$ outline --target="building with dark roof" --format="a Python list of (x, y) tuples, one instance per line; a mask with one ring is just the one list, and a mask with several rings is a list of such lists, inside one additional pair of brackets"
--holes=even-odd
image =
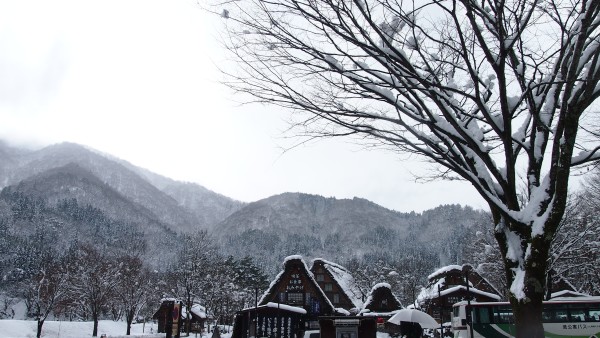
[(354, 279), (348, 270), (342, 266), (332, 262), (325, 260), (321, 258), (313, 259), (311, 270), (316, 281), (335, 308), (337, 312), (347, 311), (347, 314), (355, 314), (359, 313), (365, 300), (365, 296), (356, 283)]
[(468, 299), (480, 302), (494, 302), (502, 300), (499, 292), (495, 287), (479, 274), (469, 265), (451, 265), (439, 269), (428, 276), (428, 284), (421, 291), (415, 302), (415, 306), (427, 313), (442, 323), (451, 321), (452, 305), (457, 302)]
[(335, 338), (339, 335), (366, 338), (375, 338), (378, 321), (390, 317), (403, 306), (392, 293), (389, 285), (384, 283), (379, 284), (372, 288), (371, 292), (366, 298), (348, 270), (339, 265), (320, 258), (313, 260), (310, 271), (302, 258), (302, 256), (288, 256), (284, 261), (282, 270), (275, 278), (255, 306), (239, 311), (236, 315), (232, 338), (265, 337), (301, 337), (306, 330), (320, 330), (323, 338)]
[(273, 325), (280, 327), (285, 326), (288, 330), (281, 330), (280, 334), (285, 334), (277, 337), (294, 337), (306, 330), (319, 328), (318, 320), (320, 316), (329, 316), (338, 315), (335, 308), (314, 278), (301, 256), (289, 256), (284, 260), (283, 269), (275, 278), (258, 302), (257, 307), (245, 309), (236, 314), (234, 333), (233, 338), (246, 338), (252, 336), (268, 336), (273, 333)]
[(384, 283), (374, 285), (361, 311), (361, 315), (375, 316), (381, 318), (388, 319), (394, 315), (395, 313), (403, 308), (401, 303), (392, 292), (390, 284)]

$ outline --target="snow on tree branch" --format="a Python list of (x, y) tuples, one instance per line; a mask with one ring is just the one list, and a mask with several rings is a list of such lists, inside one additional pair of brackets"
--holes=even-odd
[(490, 206), (496, 227), (495, 234), (505, 261), (512, 296), (520, 301), (538, 296), (533, 280), (543, 285), (544, 266), (550, 242), (565, 211), (571, 167), (589, 164), (598, 159), (599, 138), (587, 126), (594, 122), (591, 112), (600, 92), (600, 2), (589, 0), (565, 2), (557, 0), (535, 1), (526, 0), (490, 1), (456, 0), (420, 2), (390, 2), (383, 0), (247, 0), (230, 4), (229, 16), (225, 22), (228, 40), (226, 44), (236, 62), (231, 71), (225, 71), (230, 87), (261, 102), (290, 109), (296, 132), (305, 137), (352, 136), (376, 146), (398, 152), (418, 155), (439, 166), (444, 174), (438, 178), (462, 179), (473, 185)]

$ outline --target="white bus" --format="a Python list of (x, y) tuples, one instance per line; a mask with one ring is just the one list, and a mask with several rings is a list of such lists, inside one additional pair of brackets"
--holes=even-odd
[[(543, 325), (546, 337), (555, 338), (561, 337), (600, 338), (600, 297), (576, 297), (574, 298), (556, 298), (550, 301), (545, 301), (543, 307)], [(515, 331), (514, 321), (510, 302), (471, 302), (470, 307), (466, 301), (462, 301), (453, 305), (452, 328), (455, 338), (501, 338), (514, 337)], [(467, 317), (467, 312), (471, 312), (472, 324)]]

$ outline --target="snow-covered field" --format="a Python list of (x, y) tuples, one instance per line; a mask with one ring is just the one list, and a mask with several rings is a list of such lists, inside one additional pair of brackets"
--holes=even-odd
[[(153, 323), (139, 324), (132, 324), (131, 336), (126, 336), (126, 323), (105, 320), (99, 322), (98, 331), (98, 337), (104, 334), (109, 338), (164, 338), (165, 334), (156, 334), (157, 325)], [(48, 321), (43, 324), (42, 337), (49, 338), (77, 338), (92, 337), (93, 326), (93, 322)], [(18, 320), (0, 320), (0, 338), (25, 338), (36, 337), (36, 331), (37, 323), (34, 321)], [(223, 334), (220, 337), (227, 338), (231, 335)], [(193, 338), (197, 337), (200, 338), (200, 335), (189, 335)], [(210, 335), (205, 334), (204, 338), (210, 337)]]
[[(105, 334), (107, 338), (165, 338), (165, 333), (156, 334), (156, 324), (151, 323), (141, 324), (133, 324), (130, 337), (125, 335), (126, 329), (126, 322), (105, 321), (99, 321), (98, 338)], [(42, 337), (47, 338), (77, 338), (92, 337), (93, 322), (82, 322), (48, 321), (43, 324)], [(36, 338), (36, 322), (23, 320), (0, 320), (0, 338)], [(389, 335), (378, 332), (376, 338), (389, 338)], [(221, 334), (221, 338), (230, 338), (231, 334)], [(201, 338), (200, 335), (191, 334), (190, 338)], [(210, 338), (211, 334), (205, 334), (201, 337), (206, 338)], [(309, 336), (308, 331), (305, 337)]]

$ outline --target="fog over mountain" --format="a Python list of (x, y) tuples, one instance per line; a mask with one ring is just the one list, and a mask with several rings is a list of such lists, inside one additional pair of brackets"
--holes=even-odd
[[(213, 235), (225, 254), (236, 256), (249, 255), (259, 259), (267, 270), (277, 269), (283, 257), (293, 254), (347, 261), (357, 257), (405, 255), (408, 248), (418, 246), (419, 250), (431, 250), (441, 263), (458, 263), (460, 259), (461, 245), (455, 241), (462, 236), (473, 236), (471, 228), (487, 216), (484, 212), (457, 205), (446, 205), (421, 213), (403, 213), (387, 209), (363, 198), (341, 199), (298, 193), (285, 193), (250, 203), (244, 203), (219, 194), (194, 183), (176, 181), (133, 165), (124, 160), (72, 143), (57, 144), (38, 150), (20, 149), (0, 142), (0, 186), (3, 190), (0, 202), (0, 211), (9, 227), (16, 227), (16, 219), (27, 224), (28, 217), (16, 216), (15, 210), (20, 209), (40, 215), (37, 222), (49, 224), (50, 219), (58, 220), (66, 232), (77, 235), (66, 236), (62, 241), (92, 237), (108, 246), (119, 241), (112, 237), (119, 236), (114, 229), (127, 229), (129, 236), (138, 236), (137, 241), (144, 244), (148, 259), (154, 263), (168, 259), (169, 246), (176, 245), (178, 235), (204, 230)], [(91, 230), (90, 223), (95, 223), (95, 231)], [(103, 233), (113, 239), (101, 238)], [(110, 226), (110, 231), (99, 229)], [(73, 217), (78, 213), (84, 216)]]

